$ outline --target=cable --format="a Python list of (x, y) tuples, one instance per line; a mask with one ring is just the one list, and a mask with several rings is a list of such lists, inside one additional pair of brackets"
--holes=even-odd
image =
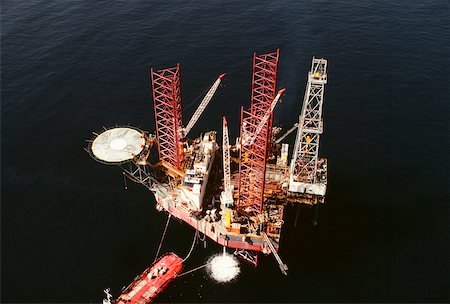
[[(206, 233), (203, 233), (203, 239), (200, 234), (199, 232), (198, 234), (198, 239), (202, 242), (204, 242), (206, 239)], [(198, 222), (197, 223), (197, 231), (199, 231)]]
[(209, 264), (205, 264), (203, 265), (193, 269), (180, 274), (176, 277), (179, 277), (185, 275), (198, 270), (203, 268), (207, 266)]
[(155, 257), (154, 262), (157, 260), (162, 244), (163, 241), (167, 230), (168, 226), (171, 216), (171, 214), (169, 214), (165, 227), (161, 240), (159, 244), (159, 246)]
[(184, 263), (190, 256), (195, 246), (195, 243), (198, 236), (198, 231), (197, 229), (194, 235), (194, 237), (189, 253), (188, 251), (188, 255), (184, 258), (182, 262)]

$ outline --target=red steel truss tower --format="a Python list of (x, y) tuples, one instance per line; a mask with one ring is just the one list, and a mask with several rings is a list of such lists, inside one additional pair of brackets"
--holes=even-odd
[(178, 63), (177, 66), (172, 68), (163, 69), (155, 71), (151, 68), (151, 75), (153, 94), (155, 115), (159, 157), (160, 161), (165, 162), (177, 169), (180, 170), (183, 162), (183, 146), (181, 139), (183, 135), (182, 118), (181, 93), (180, 82), (180, 66)]
[[(252, 92), (251, 111), (256, 115), (264, 116), (269, 108), (276, 94), (278, 66), (278, 59), (280, 56), (280, 48), (275, 51), (276, 52), (258, 55), (253, 54), (253, 65), (252, 88)], [(269, 129), (272, 130), (272, 114), (269, 120)]]
[[(276, 94), (276, 88), (279, 54), (279, 48), (274, 52), (265, 54), (257, 55), (254, 52), (253, 67), (252, 87), (251, 110), (255, 115), (263, 117), (270, 107), (272, 101)], [(271, 140), (272, 126), (273, 120), (273, 116), (271, 113), (268, 126), (269, 132), (268, 137), (269, 141)]]
[(267, 151), (272, 129), (272, 118), (268, 119), (265, 125), (259, 133), (257, 133), (257, 128), (264, 116), (270, 109), (271, 104), (276, 95), (276, 88), (279, 53), (279, 49), (275, 52), (258, 55), (254, 52), (252, 84), (252, 95), (250, 112), (242, 109), (241, 114), (241, 134), (240, 141), (241, 147), (239, 175), (239, 190), (238, 209), (248, 214), (256, 215), (262, 211), (264, 188)]

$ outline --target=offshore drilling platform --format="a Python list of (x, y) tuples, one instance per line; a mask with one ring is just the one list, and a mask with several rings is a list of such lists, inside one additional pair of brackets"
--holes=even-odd
[[(105, 128), (88, 141), (87, 152), (97, 161), (104, 164), (120, 166), (127, 178), (144, 186), (155, 194), (157, 210), (166, 212), (195, 228), (196, 232), (205, 235), (222, 246), (233, 249), (236, 255), (256, 265), (258, 261), (258, 253), (273, 254), (282, 272), (286, 275), (288, 268), (278, 254), (283, 223), (284, 206), (288, 203), (318, 205), (324, 202), (327, 186), (327, 159), (319, 157), (319, 140), (323, 130), (322, 111), (325, 85), (327, 81), (327, 60), (313, 58), (298, 122), (283, 135), (278, 137), (282, 129), (273, 125), (273, 111), (286, 89), (277, 89), (279, 50), (270, 53), (254, 54), (250, 108), (241, 108), (240, 134), (235, 144), (231, 146), (226, 118), (222, 117), (223, 123), (221, 146), (218, 142), (217, 131), (208, 131), (193, 139), (189, 137), (190, 132), (213, 97), (225, 75), (218, 76), (186, 126), (183, 123), (180, 82), (180, 64), (174, 67), (150, 71), (156, 126), (156, 131), (152, 133), (130, 126), (124, 127)], [(295, 130), (297, 134), (290, 162), (288, 156), (290, 146), (282, 141)], [(145, 299), (150, 300), (158, 291), (154, 288)], [(130, 290), (137, 287), (129, 285)]]

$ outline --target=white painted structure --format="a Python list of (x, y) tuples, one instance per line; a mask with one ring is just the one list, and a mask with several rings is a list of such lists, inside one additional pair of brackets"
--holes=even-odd
[(131, 128), (126, 128), (120, 127), (118, 128), (108, 129), (101, 133), (93, 140), (91, 148), (93, 155), (100, 160), (106, 162), (115, 163), (133, 159), (137, 155), (144, 149), (145, 143), (145, 139), (141, 132)]
[(298, 125), (297, 134), (290, 170), (289, 191), (324, 196), (326, 192), (326, 179), (318, 178), (318, 169), (319, 161), (318, 156), (320, 135), (323, 131), (323, 126), (322, 113), (324, 89), (327, 82), (327, 60), (313, 58), (312, 62), (311, 69), (308, 75), (308, 81)]

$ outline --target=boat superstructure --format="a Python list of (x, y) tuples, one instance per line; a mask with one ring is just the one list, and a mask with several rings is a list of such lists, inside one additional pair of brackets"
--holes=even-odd
[[(174, 253), (167, 253), (161, 257), (150, 266), (141, 274), (137, 276), (132, 283), (123, 290), (121, 294), (114, 302), (116, 304), (142, 304), (151, 302), (167, 285), (172, 280), (182, 271), (183, 266), (182, 264), (183, 260)], [(109, 299), (111, 303), (111, 295)]]

